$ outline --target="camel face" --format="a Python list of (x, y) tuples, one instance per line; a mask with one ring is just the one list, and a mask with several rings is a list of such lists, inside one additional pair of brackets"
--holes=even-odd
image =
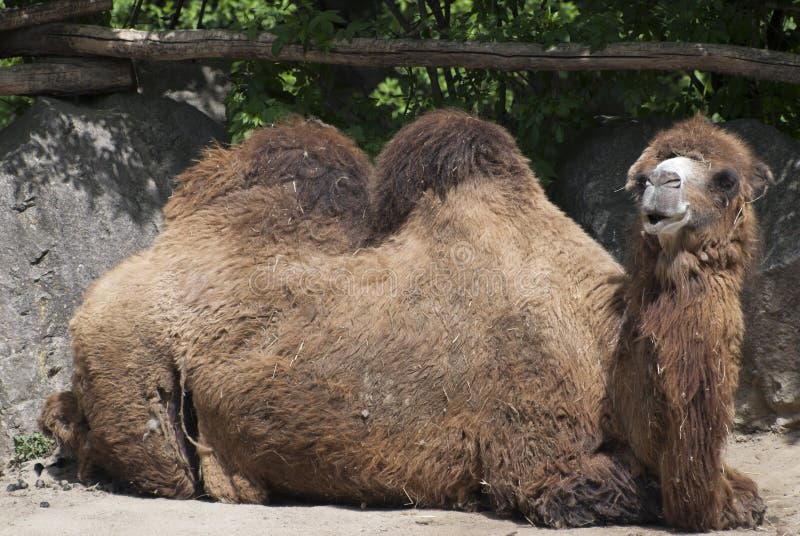
[(677, 249), (692, 250), (708, 236), (731, 231), (732, 227), (751, 212), (748, 202), (759, 196), (771, 176), (767, 167), (756, 160), (744, 144), (734, 136), (715, 127), (700, 116), (681, 123), (657, 136), (629, 171), (626, 189), (632, 191), (640, 214), (642, 229), (645, 233), (656, 236), (664, 249)]
[(669, 158), (660, 162), (650, 171), (637, 171), (633, 179), (643, 230), (648, 234), (658, 236), (660, 241), (673, 241), (682, 234), (686, 236), (714, 225), (721, 220), (733, 221), (742, 205), (733, 201), (741, 194), (741, 175), (737, 170), (726, 165), (717, 165), (712, 161), (706, 160), (703, 155), (693, 155), (692, 157), (680, 156)]
[(635, 177), (636, 186), (640, 193), (640, 213), (644, 230), (649, 234), (658, 235), (666, 235), (678, 233), (691, 219), (690, 205), (686, 199), (688, 190), (691, 184), (697, 182), (697, 177), (702, 171), (698, 162), (685, 157), (675, 157), (664, 161), (658, 164), (651, 174), (640, 173)]

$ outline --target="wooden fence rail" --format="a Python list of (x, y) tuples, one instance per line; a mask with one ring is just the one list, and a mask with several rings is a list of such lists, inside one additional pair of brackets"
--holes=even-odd
[(177, 60), (205, 58), (258, 59), (294, 62), (311, 62), (380, 67), (457, 67), (504, 70), (550, 70), (573, 71), (634, 70), (698, 70), (800, 84), (800, 55), (738, 46), (694, 43), (616, 43), (595, 51), (582, 44), (563, 44), (548, 49), (533, 43), (491, 43), (404, 39), (357, 39), (337, 42), (327, 51), (295, 45), (284, 46), (277, 57), (272, 54), (273, 34), (263, 31), (250, 40), (245, 33), (225, 30), (183, 30), (152, 32), (70, 24), (50, 24), (0, 34), (0, 56), (41, 55), (85, 55), (154, 60)]

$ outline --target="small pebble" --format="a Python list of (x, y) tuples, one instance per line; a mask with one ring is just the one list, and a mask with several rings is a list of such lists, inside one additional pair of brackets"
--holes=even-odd
[(28, 488), (28, 484), (24, 481), (20, 479), (18, 479), (17, 483), (13, 483), (8, 485), (6, 489), (9, 492), (26, 489)]
[(69, 491), (73, 488), (72, 487), (69, 483), (62, 485), (62, 490), (65, 491)]
[(45, 488), (46, 486), (45, 482), (41, 479), (37, 479), (35, 483), (35, 487), (38, 488)]
[(39, 506), (42, 508), (48, 508), (50, 507), (50, 503), (46, 501), (42, 501)]

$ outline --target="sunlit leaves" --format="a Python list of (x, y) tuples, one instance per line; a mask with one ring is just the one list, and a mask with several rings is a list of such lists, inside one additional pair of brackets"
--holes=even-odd
[[(729, 77), (701, 72), (663, 72), (641, 71), (591, 73), (503, 72), (482, 70), (405, 68), (376, 70), (363, 79), (341, 74), (347, 70), (319, 64), (285, 64), (277, 62), (236, 62), (231, 74), (234, 85), (227, 102), (229, 128), (235, 140), (289, 113), (314, 115), (343, 129), (373, 154), (401, 125), (433, 106), (455, 106), (501, 122), (511, 130), (541, 178), (554, 178), (554, 164), (577, 134), (607, 116), (643, 118), (651, 115), (683, 117), (699, 110), (718, 120), (755, 116), (797, 136), (800, 132), (800, 86)], [(342, 13), (328, 9), (332, 4), (309, 0), (219, 0), (204, 15), (204, 27), (244, 30), (251, 36), (263, 30), (274, 33), (273, 52), (279, 55), (282, 46), (293, 45), (328, 50), (338, 42), (359, 37), (390, 38), (406, 37), (493, 42), (536, 42), (550, 47), (564, 43), (584, 43), (597, 50), (617, 41), (671, 41), (725, 43), (762, 48), (778, 44), (782, 50), (800, 53), (800, 41), (795, 10), (786, 10), (779, 18), (765, 2), (748, 0), (732, 5), (721, 0), (573, 0), (437, 0), (433, 2), (412, 0), (393, 0), (403, 17), (402, 24), (382, 2), (357, 1), (340, 4)], [(166, 28), (176, 0), (146, 0), (137, 28)], [(201, 0), (186, 0), (177, 27), (194, 28)], [(113, 24), (119, 25), (129, 13), (133, 0), (115, 1)], [(431, 11), (431, 3), (440, 10), (450, 6), (449, 25), (442, 26)], [(353, 4), (369, 5), (369, 17), (354, 14)], [(800, 8), (800, 0), (782, 0), (781, 4)], [(434, 97), (434, 86), (440, 87), (441, 99)]]

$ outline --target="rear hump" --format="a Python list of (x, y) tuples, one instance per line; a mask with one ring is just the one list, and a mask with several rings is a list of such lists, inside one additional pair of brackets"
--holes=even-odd
[(513, 178), (533, 181), (527, 160), (520, 152), (512, 136), (502, 126), (475, 118), (460, 110), (447, 109), (429, 112), (403, 128), (387, 144), (377, 159), (374, 178), (371, 189), (371, 227), (378, 232), (390, 232), (401, 226), (424, 192), (430, 190), (443, 198), (449, 190), (464, 182)]

